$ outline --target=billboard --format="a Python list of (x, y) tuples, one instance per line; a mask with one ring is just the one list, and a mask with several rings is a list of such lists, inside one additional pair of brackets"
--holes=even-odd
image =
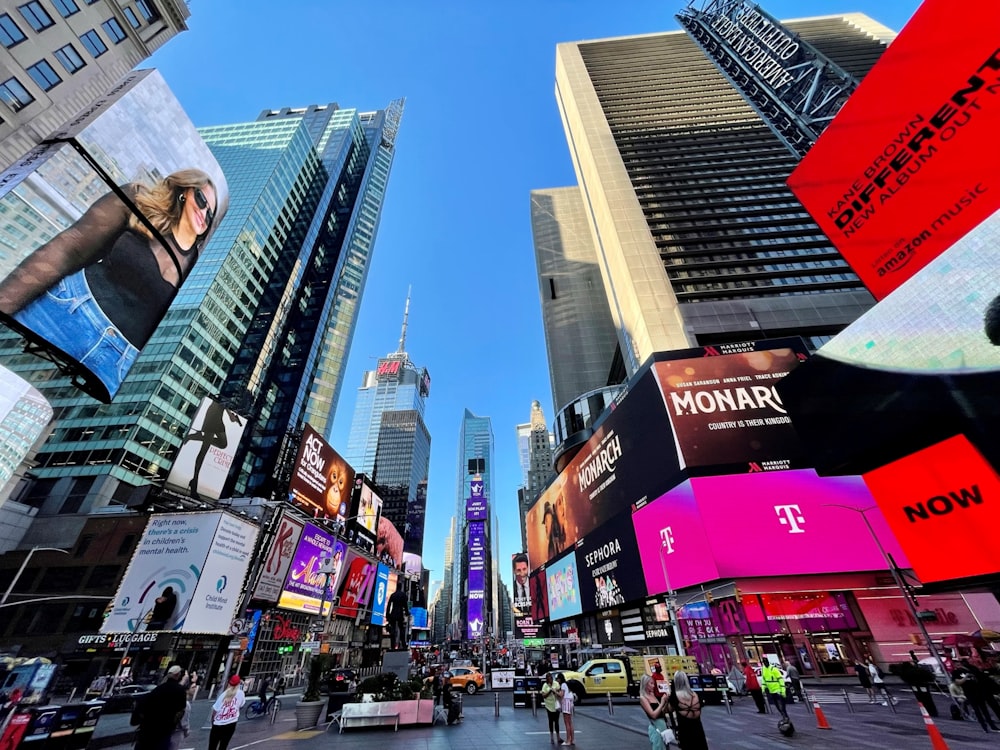
[(380, 516), (378, 523), (378, 529), (374, 551), (376, 558), (388, 564), (397, 569), (401, 569), (404, 562), (404, 541), (394, 524), (386, 516)]
[[(994, 146), (995, 134), (1000, 128), (1000, 99), (995, 93), (1000, 71), (995, 3), (990, 0), (970, 0), (957, 15), (954, 4), (941, 0), (925, 0), (789, 178), (788, 185), (873, 294), (881, 300), (974, 228), (991, 219), (1000, 206), (1000, 154)], [(900, 87), (900, 81), (920, 81), (918, 86)]]
[(0, 488), (9, 482), (44, 432), (53, 415), (53, 409), (41, 393), (25, 380), (6, 368), (0, 365)]
[(547, 577), (544, 568), (530, 574), (531, 588), (531, 605), (530, 614), (532, 621), (536, 624), (544, 622), (548, 619), (548, 600)]
[(350, 514), (352, 494), (355, 482), (355, 471), (310, 425), (305, 424), (289, 485), (290, 500), (304, 507), (311, 513), (333, 519), (336, 525), (343, 525)]
[(488, 507), (487, 500), (484, 494), (484, 481), (480, 478), (475, 478), (470, 481), (470, 493), (466, 500), (466, 520), (473, 521), (485, 521), (487, 517), (487, 511)]
[[(997, 573), (1000, 569), (1000, 551), (987, 530), (993, 529), (1000, 518), (1000, 477), (965, 436), (958, 435), (919, 451), (866, 474), (864, 479), (919, 578), (924, 583)], [(942, 545), (953, 552), (942, 554)], [(942, 544), (928, 544), (928, 540), (936, 540)]]
[(427, 500), (427, 480), (423, 479), (417, 484), (415, 496), (408, 503), (406, 513), (406, 522), (404, 530), (404, 550), (406, 554), (422, 555), (423, 547)]
[(659, 354), (653, 366), (666, 403), (682, 467), (719, 473), (729, 470), (740, 471), (782, 470), (801, 466), (801, 445), (774, 385), (808, 356), (802, 341), (786, 339), (707, 347), (663, 354), (670, 359), (661, 362)]
[(525, 522), (529, 558), (536, 567), (558, 556), (598, 525), (642, 499), (657, 497), (680, 480), (680, 468), (662, 395), (654, 373), (646, 369), (631, 386), (628, 394), (595, 429), (593, 434), (564, 470), (527, 512)]
[[(301, 533), (278, 603), (279, 608), (314, 614), (326, 615), (330, 610), (334, 592), (344, 568), (347, 549), (345, 543), (311, 523), (307, 523)], [(328, 558), (332, 560), (332, 571), (329, 578), (321, 570), (323, 561)]]
[(338, 593), (339, 600), (336, 612), (338, 616), (352, 618), (367, 610), (375, 587), (377, 564), (360, 552), (353, 549), (349, 549)]
[(245, 428), (247, 419), (213, 399), (204, 397), (189, 430), (180, 447), (166, 481), (166, 486), (183, 491), (196, 499), (207, 497), (214, 500), (219, 499)]
[[(866, 516), (883, 547), (905, 568), (908, 562), (861, 477), (820, 477), (812, 469), (692, 478), (636, 512), (632, 518), (649, 595), (666, 592), (666, 577), (674, 590), (722, 578), (794, 575), (883, 570), (888, 567), (859, 510), (867, 508)], [(782, 550), (781, 555), (748, 554), (748, 544), (752, 550)], [(843, 545), (843, 539), (853, 539), (852, 545)]]
[(466, 619), (467, 627), (466, 639), (473, 640), (481, 636), (485, 617), (484, 601), (485, 597), (485, 563), (487, 551), (485, 525), (484, 521), (470, 521), (468, 525), (468, 594)]
[(383, 501), (377, 493), (369, 477), (363, 474), (358, 474), (355, 479), (350, 517), (347, 522), (347, 541), (368, 553), (374, 553), (377, 539)]
[(580, 590), (583, 611), (588, 612), (613, 608), (647, 596), (642, 571), (642, 563), (637, 545), (630, 511), (625, 511), (606, 522), (583, 538), (576, 548)]
[(379, 563), (376, 570), (375, 589), (372, 604), (372, 609), (371, 624), (378, 626), (384, 626), (386, 622), (385, 616), (387, 603), (390, 592), (389, 569), (385, 564)]
[(512, 554), (512, 610), (514, 638), (519, 639), (536, 637), (539, 629), (532, 617), (533, 601), (529, 559), (526, 552)]
[(158, 631), (227, 634), (237, 606), (258, 531), (255, 525), (220, 511), (203, 513), (158, 514), (151, 517), (138, 544), (107, 616), (101, 627), (102, 633)]
[(289, 568), (294, 558), (304, 524), (287, 514), (282, 514), (274, 537), (264, 559), (264, 564), (260, 569), (257, 584), (252, 598), (274, 603), (279, 600), (283, 586), (287, 578)]
[(101, 402), (109, 403), (197, 263), (213, 231), (223, 219), (228, 203), (228, 187), (217, 161), (158, 72), (145, 70), (128, 73), (113, 89), (0, 176), (0, 210), (6, 219), (0, 240), (6, 251), (0, 266), (0, 320), (19, 333), (72, 377), (73, 384)]
[(548, 600), (548, 612), (550, 619), (554, 621), (580, 614), (582, 610), (582, 605), (577, 568), (576, 554), (571, 552), (558, 560), (548, 564), (545, 569)]

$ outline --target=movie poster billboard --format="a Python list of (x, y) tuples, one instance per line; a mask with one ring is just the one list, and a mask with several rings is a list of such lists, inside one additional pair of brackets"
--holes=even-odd
[(220, 498), (248, 419), (215, 400), (205, 396), (201, 402), (190, 428), (180, 447), (166, 481), (166, 486), (185, 493), (196, 499), (205, 497), (215, 500)]
[(582, 602), (580, 590), (576, 555), (571, 551), (563, 557), (546, 565), (545, 572), (547, 579), (548, 609), (549, 617), (553, 622), (580, 614), (582, 610)]
[(336, 614), (341, 617), (353, 618), (368, 610), (374, 590), (377, 567), (376, 563), (359, 551), (349, 548), (345, 568), (338, 591), (339, 600)]
[(666, 353), (667, 361), (656, 361), (653, 366), (665, 400), (682, 466), (696, 473), (712, 473), (779, 470), (799, 467), (802, 463), (800, 442), (774, 385), (807, 357), (805, 346), (798, 338), (705, 347), (681, 352)]
[(485, 565), (487, 550), (486, 542), (485, 523), (481, 521), (473, 521), (468, 523), (468, 594), (466, 619), (467, 627), (467, 639), (473, 640), (481, 636), (485, 615), (484, 601), (486, 588), (485, 583)]
[(375, 551), (383, 501), (377, 493), (369, 477), (363, 474), (358, 474), (355, 479), (353, 496), (350, 517), (347, 523), (347, 541), (368, 553), (374, 553)]
[(632, 523), (632, 515), (629, 510), (619, 514), (585, 536), (576, 548), (582, 608), (585, 612), (610, 609), (646, 596), (641, 560)]
[(385, 615), (388, 598), (390, 593), (389, 588), (389, 581), (390, 573), (389, 568), (385, 564), (379, 563), (376, 570), (375, 589), (372, 602), (372, 610), (371, 623), (376, 626), (384, 626), (386, 623)]
[(54, 359), (72, 375), (72, 383), (102, 403), (109, 403), (196, 265), (228, 206), (228, 187), (220, 166), (157, 70), (131, 71), (110, 91), (0, 175), (0, 211), (5, 217), (0, 242), (6, 249), (0, 264), (0, 321), (38, 346), (41, 355)]
[[(995, 135), (1000, 129), (1000, 98), (995, 95), (1000, 62), (996, 41), (996, 6), (992, 0), (969, 0), (957, 14), (954, 4), (941, 0), (925, 0), (789, 178), (788, 185), (873, 294), (881, 300), (977, 226), (998, 221), (994, 215), (1000, 207), (1000, 152), (994, 147)], [(918, 86), (899, 87), (903, 81), (920, 81)], [(977, 285), (966, 290), (970, 294), (984, 289)]]
[(594, 430), (594, 434), (528, 511), (525, 518), (528, 553), (532, 564), (538, 566), (572, 548), (573, 544), (603, 522), (642, 499), (658, 496), (680, 481), (680, 467), (662, 394), (654, 373), (646, 369), (630, 387), (628, 394)]
[(343, 526), (351, 512), (351, 503), (355, 482), (355, 473), (352, 467), (307, 423), (304, 427), (289, 486), (290, 500), (306, 509), (310, 514), (322, 516), (332, 519), (336, 526)]
[[(278, 602), (279, 608), (325, 616), (330, 610), (334, 592), (344, 568), (347, 549), (345, 543), (313, 524), (305, 523)], [(331, 559), (331, 574), (321, 573), (325, 559)]]
[(44, 433), (53, 416), (53, 409), (41, 393), (25, 380), (6, 368), (0, 365), (0, 490), (10, 481), (35, 444)]
[(532, 638), (536, 636), (540, 626), (534, 622), (531, 615), (532, 611), (532, 594), (530, 574), (530, 562), (526, 552), (520, 552), (512, 555), (512, 610), (514, 634), (515, 639)]
[(280, 599), (281, 592), (288, 575), (289, 568), (294, 558), (304, 524), (288, 514), (283, 514), (278, 522), (278, 527), (270, 547), (267, 551), (259, 575), (253, 598), (261, 601), (276, 602)]
[(239, 599), (257, 534), (257, 527), (221, 511), (202, 513), (159, 514), (150, 518), (112, 604), (110, 613), (101, 626), (101, 633), (128, 633), (162, 631), (227, 634)]

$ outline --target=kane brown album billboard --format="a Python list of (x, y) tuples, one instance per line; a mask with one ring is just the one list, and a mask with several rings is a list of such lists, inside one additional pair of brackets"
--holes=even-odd
[(355, 476), (354, 469), (307, 423), (304, 428), (289, 487), (290, 499), (305, 508), (311, 513), (329, 517), (338, 525), (343, 525), (349, 515)]
[(101, 402), (109, 403), (196, 265), (228, 205), (228, 188), (219, 164), (158, 72), (147, 70), (128, 73), (115, 87), (0, 175), (0, 245), (5, 249), (0, 265), (0, 320), (37, 346), (43, 355), (58, 362), (76, 386)]
[(1000, 151), (994, 142), (1000, 129), (1000, 19), (995, 0), (968, 0), (959, 7), (945, 0), (925, 0), (787, 181), (791, 189), (878, 299), (887, 295), (979, 224), (990, 219), (1000, 207)]

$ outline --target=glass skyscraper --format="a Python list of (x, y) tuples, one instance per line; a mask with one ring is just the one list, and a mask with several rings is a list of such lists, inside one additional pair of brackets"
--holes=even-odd
[(33, 481), (17, 499), (38, 508), (40, 517), (91, 512), (106, 506), (138, 504), (167, 473), (202, 397), (213, 396), (251, 419), (224, 494), (278, 496), (283, 492), (279, 456), (286, 440), (307, 422), (320, 432), (328, 431), (341, 389), (345, 365), (377, 231), (403, 105), (399, 100), (381, 111), (361, 112), (333, 104), (265, 111), (253, 122), (205, 128), (200, 132), (226, 174), (231, 198), (228, 212), (165, 317), (133, 367), (113, 403), (104, 406), (59, 382), (51, 365), (23, 353), (17, 335), (0, 333), (0, 361), (29, 381), (47, 397), (55, 410), (56, 430), (39, 453)]

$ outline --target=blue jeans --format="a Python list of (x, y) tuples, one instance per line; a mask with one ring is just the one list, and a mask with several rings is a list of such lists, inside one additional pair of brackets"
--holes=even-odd
[(75, 360), (92, 374), (108, 391), (108, 400), (114, 397), (135, 361), (139, 352), (107, 317), (93, 296), (81, 270), (61, 280), (44, 294), (12, 317), (19, 322)]

